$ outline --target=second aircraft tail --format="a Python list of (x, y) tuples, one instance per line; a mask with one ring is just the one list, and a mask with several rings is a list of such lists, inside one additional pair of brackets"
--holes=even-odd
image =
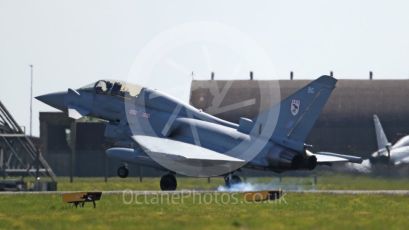
[(373, 115), (375, 130), (376, 135), (378, 150), (379, 150), (387, 148), (391, 145), (390, 144), (384, 132), (383, 128), (377, 115), (375, 114)]

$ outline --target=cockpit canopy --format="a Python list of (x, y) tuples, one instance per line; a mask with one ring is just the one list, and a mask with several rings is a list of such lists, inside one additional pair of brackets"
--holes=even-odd
[(80, 90), (86, 90), (93, 91), (97, 94), (102, 94), (115, 96), (128, 97), (134, 97), (138, 95), (139, 95), (140, 91), (141, 91), (142, 87), (138, 85), (115, 80), (100, 80), (95, 83), (90, 84), (80, 88)]

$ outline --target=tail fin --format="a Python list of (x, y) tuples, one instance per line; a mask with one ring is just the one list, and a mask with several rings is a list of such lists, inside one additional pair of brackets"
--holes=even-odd
[[(276, 126), (271, 138), (275, 142), (292, 149), (300, 151), (304, 149), (304, 144), (307, 137), (320, 114), (330, 95), (335, 87), (337, 81), (335, 78), (328, 76), (321, 76), (285, 99), (278, 105), (266, 111), (271, 120), (271, 116), (276, 116), (277, 122)], [(266, 112), (265, 114), (260, 114), (260, 116), (266, 116)], [(268, 117), (263, 117), (268, 120)]]
[(377, 142), (378, 148), (378, 150), (386, 148), (391, 145), (389, 143), (385, 134), (383, 128), (377, 115), (375, 113), (373, 116), (375, 129)]

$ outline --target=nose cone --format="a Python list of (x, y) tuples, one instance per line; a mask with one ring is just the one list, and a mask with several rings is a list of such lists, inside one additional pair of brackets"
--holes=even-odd
[(56, 93), (52, 93), (39, 96), (35, 97), (38, 100), (55, 108), (60, 110), (64, 110), (66, 109), (65, 100), (66, 93), (64, 92), (58, 92)]

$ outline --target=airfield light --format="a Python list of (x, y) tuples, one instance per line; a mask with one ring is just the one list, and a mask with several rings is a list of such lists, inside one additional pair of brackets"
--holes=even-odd
[(33, 65), (31, 64), (29, 65), (30, 69), (30, 136), (32, 136), (32, 112), (33, 108), (32, 110), (33, 93)]

